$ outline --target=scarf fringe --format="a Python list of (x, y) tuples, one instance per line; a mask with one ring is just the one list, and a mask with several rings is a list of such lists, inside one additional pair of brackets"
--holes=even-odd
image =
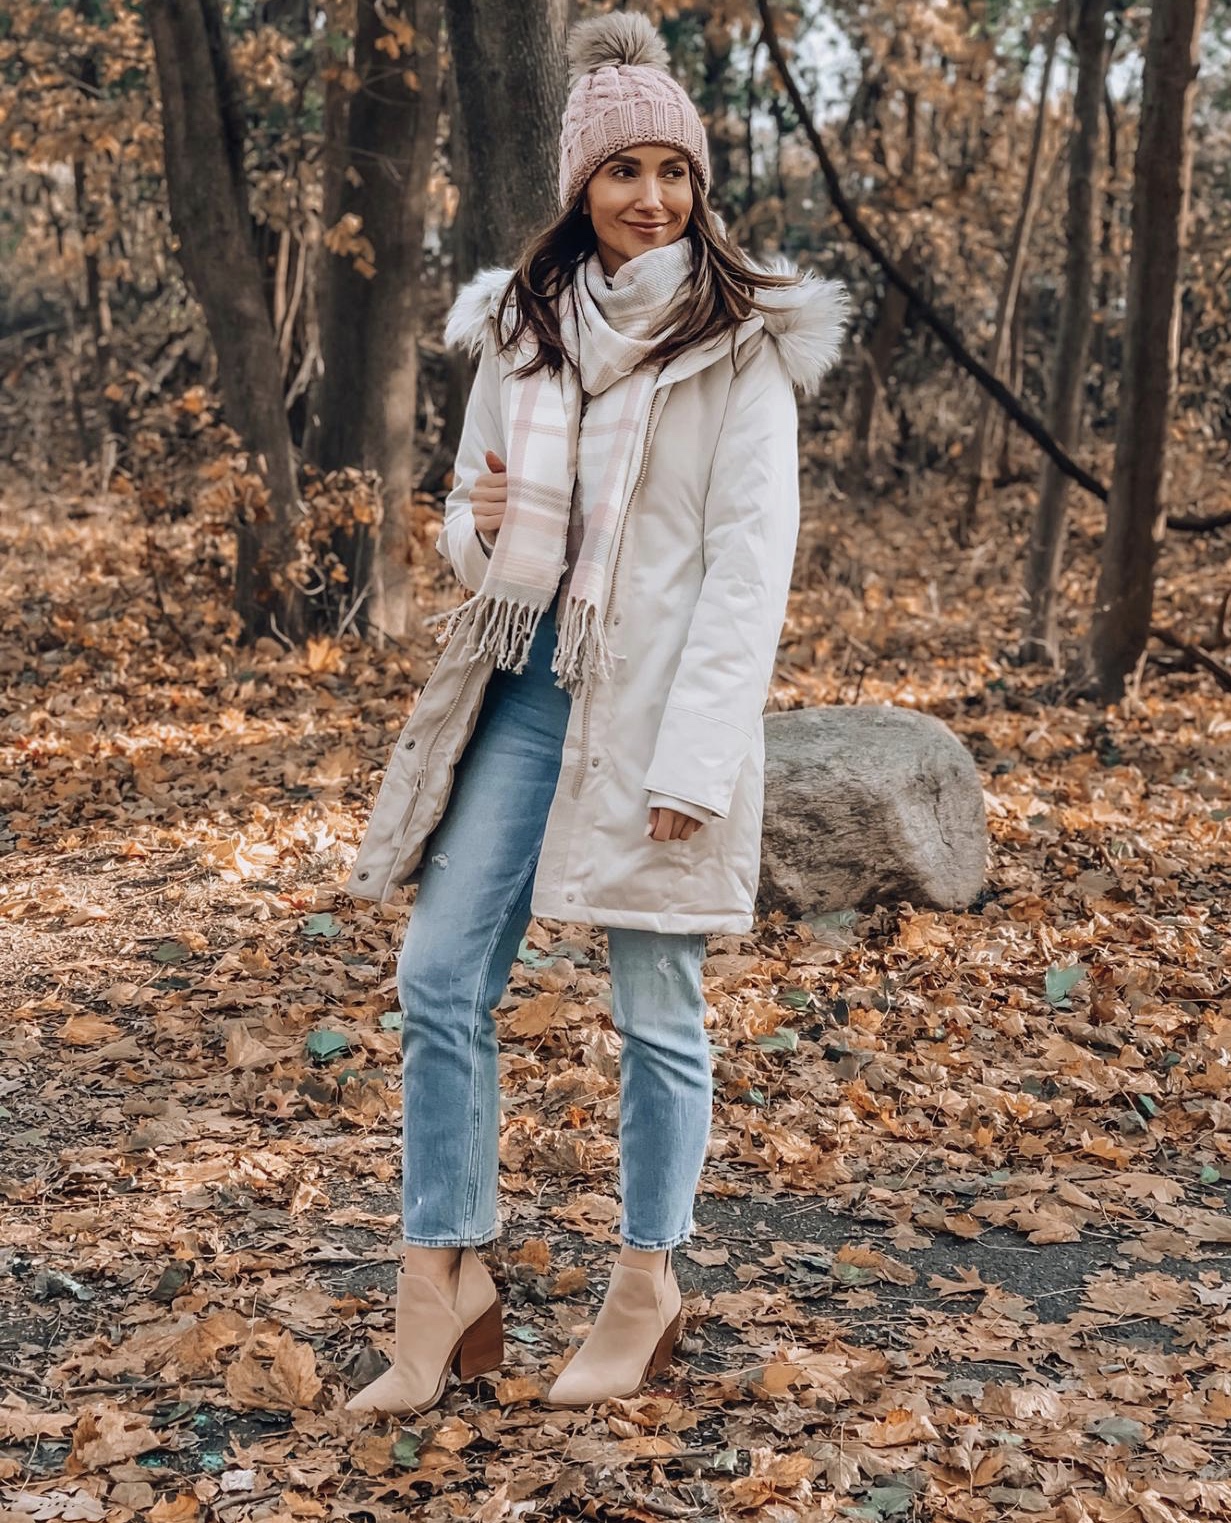
[(601, 610), (594, 603), (582, 598), (567, 597), (551, 668), (560, 678), (559, 685), (575, 695), (597, 680), (607, 680), (613, 671), (613, 659), (607, 639)]
[(471, 652), (470, 661), (476, 661), (491, 653), (498, 667), (520, 673), (525, 669), (544, 608), (540, 605), (479, 592), (447, 615), (437, 638), (438, 644), (447, 645), (457, 636)]
[[(544, 609), (529, 603), (478, 593), (441, 618), (441, 627), (435, 636), (437, 645), (446, 646), (458, 638), (474, 662), (491, 653), (498, 667), (519, 673), (525, 669)], [(610, 679), (615, 663), (606, 635), (602, 611), (587, 599), (566, 597), (564, 611), (550, 668), (558, 677), (557, 685), (575, 697), (593, 683)]]

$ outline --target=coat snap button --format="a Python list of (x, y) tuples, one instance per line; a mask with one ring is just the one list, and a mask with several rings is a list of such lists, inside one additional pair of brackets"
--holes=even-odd
[(366, 880), (370, 875), (369, 870), (362, 870), (357, 875), (360, 880)]
[(416, 745), (416, 739), (412, 737), (405, 742), (405, 748), (412, 751)]
[(591, 766), (595, 768), (599, 767), (599, 758), (596, 757), (591, 759)]
[(575, 899), (575, 894), (571, 892), (566, 894), (566, 900), (569, 902), (573, 902)]

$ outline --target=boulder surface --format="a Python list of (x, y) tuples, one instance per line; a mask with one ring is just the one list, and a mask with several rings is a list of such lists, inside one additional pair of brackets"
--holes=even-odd
[(822, 912), (900, 902), (945, 909), (964, 908), (977, 896), (984, 882), (987, 852), (986, 816), (981, 781), (969, 750), (941, 720), (898, 706), (819, 706), (765, 716), (766, 802), (758, 907), (801, 918)]

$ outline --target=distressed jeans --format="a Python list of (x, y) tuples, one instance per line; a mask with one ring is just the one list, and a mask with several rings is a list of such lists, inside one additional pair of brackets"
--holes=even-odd
[[(540, 620), (530, 659), (521, 674), (496, 670), (490, 678), (476, 726), (459, 762), (445, 814), (425, 846), (421, 879), (396, 969), (403, 1019), (403, 1240), (414, 1245), (451, 1246), (487, 1243), (499, 1233), (498, 1184), (499, 1088), (497, 1036), (492, 1011), (502, 996), (529, 920), (533, 880), (557, 779), (571, 700), (549, 669), (556, 633), (554, 610)], [(711, 1064), (700, 975), (705, 936), (607, 928), (614, 1026), (621, 1035), (619, 1144), (622, 1241), (649, 1250), (675, 1247), (693, 1232), (692, 1208), (709, 1134), (712, 1093)]]

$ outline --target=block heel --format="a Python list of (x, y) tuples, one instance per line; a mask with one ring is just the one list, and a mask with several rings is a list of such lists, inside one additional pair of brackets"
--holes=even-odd
[(646, 1370), (643, 1383), (669, 1367), (672, 1362), (681, 1322), (682, 1311), (678, 1311), (665, 1330), (654, 1351)]
[(503, 1321), (501, 1300), (497, 1297), (473, 1324), (466, 1329), (453, 1360), (453, 1368), (460, 1380), (469, 1380), (480, 1374), (500, 1368), (503, 1361)]

